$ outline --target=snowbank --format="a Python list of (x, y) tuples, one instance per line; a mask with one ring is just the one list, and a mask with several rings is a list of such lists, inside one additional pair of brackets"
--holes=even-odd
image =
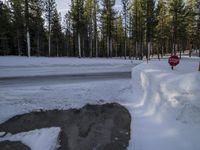
[[(40, 66), (50, 66), (55, 65), (53, 66), (60, 65), (76, 66), (79, 65), (121, 65), (130, 64), (131, 61), (129, 59), (125, 60), (123, 59), (125, 58), (114, 58), (110, 59), (106, 58), (84, 58), (66, 57), (33, 57), (27, 58), (29, 57), (9, 56), (0, 56), (0, 66), (3, 67), (9, 67), (9, 66), (13, 67), (18, 66), (18, 67), (23, 66), (23, 67)], [(141, 62), (139, 61), (134, 61), (137, 62)]]
[(198, 70), (199, 59), (193, 59), (183, 58), (178, 66), (172, 71), (166, 60), (158, 61), (150, 61), (149, 64), (145, 63), (139, 65), (132, 69), (132, 104), (129, 110), (132, 111), (133, 122), (131, 127), (133, 131), (130, 143), (129, 149), (144, 150), (148, 149), (151, 150), (189, 150), (187, 149), (195, 150), (199, 150), (200, 148), (199, 140), (200, 130), (200, 72), (196, 71)]
[(37, 129), (32, 131), (20, 133), (13, 135), (9, 134), (2, 138), (0, 138), (0, 141), (7, 141), (5, 140), (12, 141), (20, 141), (24, 144), (31, 148), (31, 150), (54, 150), (59, 146), (58, 144), (59, 134), (61, 129), (57, 127), (51, 127), (53, 128), (49, 128)]
[(198, 66), (199, 60), (193, 60), (183, 59), (178, 67), (176, 67), (174, 71), (171, 70), (166, 60), (158, 61), (153, 61), (148, 64), (145, 63), (136, 67), (132, 71), (132, 76), (133, 94), (135, 99), (140, 100), (135, 107), (142, 107), (145, 112), (145, 115), (152, 115), (159, 112), (164, 114), (162, 115), (168, 115), (170, 111), (174, 113), (171, 114), (175, 119), (185, 123), (195, 123), (200, 124), (200, 80), (200, 72), (198, 72)]

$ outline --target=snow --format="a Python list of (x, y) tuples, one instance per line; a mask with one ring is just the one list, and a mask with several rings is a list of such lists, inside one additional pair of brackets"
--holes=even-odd
[(26, 76), (30, 76), (59, 75), (63, 75), (80, 74), (80, 73), (84, 74), (88, 73), (117, 72), (130, 72), (132, 67), (140, 63), (141, 63), (141, 61), (131, 60), (125, 60), (122, 58), (115, 58), (111, 59), (103, 58), (72, 58), (64, 57), (60, 58), (56, 57), (55, 58), (41, 57), (35, 57), (27, 58), (29, 57), (5, 56), (1, 57), (0, 58), (0, 78), (5, 78)]
[[(33, 85), (29, 84), (23, 87), (0, 86), (0, 124), (13, 116), (43, 109), (44, 110), (60, 109), (79, 108), (88, 103), (93, 104), (99, 104), (111, 102), (116, 102), (121, 104), (127, 108), (131, 114), (132, 118), (131, 129), (131, 138), (128, 150), (182, 150), (200, 150), (200, 145), (199, 141), (200, 137), (200, 104), (199, 100), (200, 96), (200, 74), (198, 71), (199, 59), (188, 58), (184, 57), (179, 65), (172, 71), (166, 59), (159, 60), (151, 60), (148, 64), (145, 62), (133, 68), (133, 64), (138, 64), (141, 62), (118, 59), (86, 59), (66, 58), (31, 58), (30, 62), (27, 57), (21, 59), (17, 57), (0, 57), (0, 75), (3, 67), (9, 70), (25, 65), (29, 70), (31, 66), (35, 67), (39, 70), (44, 67), (45, 71), (54, 66), (68, 66), (72, 72), (78, 66), (78, 70), (81, 68), (94, 68), (90, 70), (96, 72), (112, 71), (115, 66), (117, 71), (124, 71), (123, 68), (128, 70), (132, 67), (132, 79), (122, 79), (100, 80), (96, 81), (94, 80), (77, 83), (67, 83)], [(28, 71), (22, 71), (19, 75), (27, 74)], [(32, 71), (36, 76), (38, 71)], [(101, 66), (97, 69), (93, 69), (97, 66)], [(111, 68), (106, 68), (107, 65)], [(57, 60), (52, 62), (53, 59)], [(58, 72), (62, 70), (60, 68)]]
[(4, 140), (13, 141), (20, 141), (24, 144), (31, 148), (31, 150), (54, 150), (58, 147), (59, 147), (58, 139), (61, 129), (57, 127), (53, 127), (49, 128), (37, 129), (32, 131), (19, 133), (14, 135), (10, 134), (7, 134), (5, 137), (1, 138), (0, 137), (0, 141), (6, 141)]
[(172, 71), (167, 63), (167, 60), (157, 61), (152, 61), (148, 64), (144, 63), (132, 69), (133, 101), (135, 102), (132, 104), (133, 108), (133, 120), (136, 122), (133, 122), (132, 127), (133, 131), (132, 138), (130, 145), (130, 149), (143, 150), (149, 149), (152, 150), (170, 150), (186, 150), (190, 149), (195, 150), (199, 150), (200, 148), (199, 140), (200, 136), (200, 104), (199, 100), (200, 96), (200, 74), (198, 71), (199, 59), (187, 59), (185, 58), (181, 60), (181, 64)]

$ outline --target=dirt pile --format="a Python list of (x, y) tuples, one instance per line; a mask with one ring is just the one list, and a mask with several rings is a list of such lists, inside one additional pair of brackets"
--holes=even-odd
[(8, 132), (13, 134), (30, 131), (36, 129), (51, 127), (61, 127), (60, 140), (60, 145), (59, 150), (126, 150), (129, 142), (130, 136), (130, 129), (131, 117), (128, 111), (122, 106), (113, 102), (112, 104), (96, 105), (87, 105), (81, 109), (59, 110), (35, 112), (17, 116), (0, 125), (0, 132)]

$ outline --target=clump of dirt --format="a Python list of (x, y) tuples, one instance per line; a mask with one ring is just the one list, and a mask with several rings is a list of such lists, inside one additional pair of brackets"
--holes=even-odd
[(115, 103), (99, 105), (87, 105), (81, 109), (59, 110), (47, 111), (37, 112), (33, 112), (26, 114), (17, 116), (0, 125), (0, 132), (8, 132), (13, 134), (30, 131), (36, 129), (46, 128), (51, 127), (61, 127), (60, 140), (60, 146), (57, 150), (126, 150), (129, 142), (130, 136), (130, 129), (131, 117), (127, 109), (120, 105)]

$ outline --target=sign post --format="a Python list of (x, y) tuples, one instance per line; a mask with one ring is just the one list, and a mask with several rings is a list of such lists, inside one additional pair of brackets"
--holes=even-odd
[(173, 56), (169, 57), (168, 62), (170, 65), (172, 69), (173, 70), (175, 66), (177, 66), (178, 65), (180, 61), (177, 55), (171, 55)]

